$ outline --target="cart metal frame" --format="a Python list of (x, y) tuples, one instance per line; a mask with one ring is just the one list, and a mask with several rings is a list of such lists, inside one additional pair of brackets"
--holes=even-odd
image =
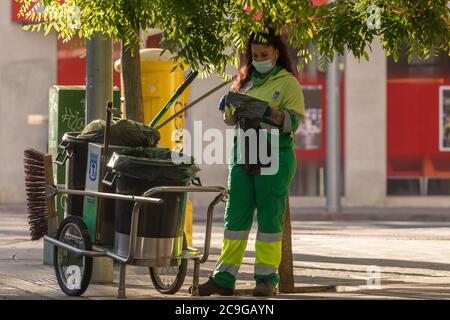
[(209, 205), (207, 211), (207, 219), (203, 252), (194, 248), (189, 248), (183, 251), (182, 259), (189, 259), (194, 261), (193, 283), (191, 295), (194, 296), (199, 296), (199, 284), (200, 264), (205, 263), (209, 256), (214, 207), (220, 202), (226, 200), (227, 193), (227, 189), (219, 186), (162, 186), (154, 187), (148, 190), (141, 196), (126, 195), (111, 193), (64, 189), (59, 187), (51, 186), (47, 186), (46, 193), (49, 197), (59, 194), (64, 194), (88, 196), (114, 199), (132, 201), (134, 204), (132, 212), (129, 248), (127, 257), (120, 256), (115, 251), (99, 245), (93, 245), (91, 250), (83, 250), (72, 246), (58, 240), (48, 235), (44, 236), (44, 240), (58, 247), (66, 249), (82, 256), (95, 257), (108, 257), (120, 263), (119, 284), (117, 297), (120, 299), (126, 298), (125, 278), (126, 274), (126, 264), (133, 264), (137, 234), (140, 210), (144, 203), (150, 203), (163, 204), (163, 199), (151, 197), (151, 196), (158, 193), (171, 192), (212, 192), (219, 193)]

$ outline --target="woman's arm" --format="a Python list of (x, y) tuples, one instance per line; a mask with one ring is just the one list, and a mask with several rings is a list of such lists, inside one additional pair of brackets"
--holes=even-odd
[(270, 109), (272, 114), (264, 117), (269, 120), (273, 123), (278, 126), (282, 126), (283, 132), (287, 132), (296, 131), (299, 125), (303, 120), (305, 111), (304, 110), (304, 100), (303, 93), (297, 79), (292, 76), (284, 85), (285, 93), (283, 98), (281, 107), (282, 111)]

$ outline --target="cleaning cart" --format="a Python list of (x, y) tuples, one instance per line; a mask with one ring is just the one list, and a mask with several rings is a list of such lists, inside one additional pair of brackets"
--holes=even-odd
[[(112, 259), (120, 264), (118, 298), (125, 298), (126, 265), (148, 266), (153, 284), (158, 291), (165, 294), (175, 294), (184, 282), (188, 260), (192, 260), (194, 264), (192, 295), (198, 295), (200, 265), (208, 260), (214, 208), (219, 203), (226, 200), (227, 190), (220, 186), (202, 186), (198, 179), (194, 185), (189, 164), (174, 165), (170, 159), (170, 151), (153, 148), (147, 149), (159, 156), (143, 158), (134, 156), (135, 149), (126, 145), (110, 145), (111, 131), (112, 103), (108, 103), (107, 117), (101, 142), (91, 139), (83, 140), (78, 133), (66, 133), (61, 144), (62, 152), (54, 161), (59, 164), (66, 164), (66, 186), (54, 185), (49, 158), (33, 149), (25, 150), (25, 169), (30, 223), (33, 240), (43, 236), (44, 240), (54, 245), (53, 262), (58, 283), (63, 292), (70, 296), (78, 296), (84, 293), (90, 283), (94, 258), (103, 257)], [(190, 192), (208, 192), (215, 196), (208, 206), (203, 250), (188, 247), (183, 233), (186, 196)], [(51, 229), (55, 224), (54, 200), (57, 195), (64, 195), (67, 205), (64, 219), (55, 231)], [(190, 75), (153, 121), (154, 125), (197, 74)], [(184, 111), (208, 95), (224, 86), (223, 84), (187, 106)], [(136, 176), (136, 172), (142, 172), (141, 176)], [(186, 174), (179, 180), (180, 173)]]
[[(45, 235), (44, 240), (54, 244), (54, 265), (57, 279), (61, 289), (69, 296), (79, 296), (86, 290), (89, 284), (92, 271), (93, 257), (108, 257), (120, 263), (118, 298), (125, 298), (125, 277), (126, 265), (149, 266), (151, 273), (151, 277), (156, 289), (162, 293), (173, 294), (177, 292), (183, 283), (187, 265), (187, 260), (194, 260), (193, 286), (192, 295), (198, 295), (199, 272), (200, 264), (206, 262), (209, 254), (212, 224), (214, 207), (226, 198), (226, 189), (218, 186), (157, 186), (149, 189), (141, 195), (126, 195), (115, 193), (108, 193), (71, 190), (47, 185), (47, 196), (53, 197), (59, 194), (78, 196), (93, 197), (130, 202), (132, 206), (131, 212), (121, 212), (125, 219), (130, 217), (130, 229), (124, 232), (126, 240), (120, 237), (116, 239), (116, 245), (112, 247), (97, 245), (92, 245), (91, 237), (88, 228), (82, 218), (74, 215), (68, 217), (61, 223), (55, 236)], [(144, 214), (148, 220), (152, 210), (166, 209), (160, 212), (158, 216), (174, 216), (177, 206), (163, 201), (171, 199), (170, 195), (189, 192), (207, 192), (214, 193), (216, 198), (208, 205), (204, 247), (202, 251), (186, 246), (182, 236), (183, 224), (177, 220), (175, 230), (176, 234), (166, 238), (138, 237), (138, 229), (147, 230), (139, 220)], [(147, 226), (152, 227), (151, 220)]]

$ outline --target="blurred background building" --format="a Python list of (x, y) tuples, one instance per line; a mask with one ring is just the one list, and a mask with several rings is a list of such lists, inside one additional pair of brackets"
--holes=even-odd
[[(349, 54), (342, 58), (341, 95), (342, 191), (342, 207), (348, 208), (450, 208), (450, 57), (445, 53), (425, 61), (415, 59), (409, 65), (404, 54), (397, 63), (385, 55), (378, 42), (373, 42), (370, 62), (363, 60), (359, 62)], [(25, 147), (32, 146), (42, 150), (47, 150), (49, 89), (53, 85), (84, 85), (86, 76), (85, 63), (85, 48), (75, 41), (65, 44), (57, 40), (56, 35), (51, 33), (45, 38), (42, 33), (30, 33), (21, 30), (23, 21), (17, 18), (17, 7), (12, 0), (0, 1), (0, 115), (0, 203), (24, 203), (22, 152)], [(326, 75), (317, 68), (317, 61), (313, 60), (299, 72), (299, 79), (305, 95), (306, 109), (305, 121), (296, 132), (298, 168), (291, 190), (290, 205), (294, 212), (313, 208), (320, 209), (325, 207), (326, 102)], [(221, 96), (227, 92), (226, 87), (187, 112), (186, 127), (192, 130), (194, 121), (202, 121), (203, 129), (213, 128), (226, 129), (216, 106)], [(227, 180), (227, 166), (223, 164), (203, 165), (201, 177), (204, 184), (225, 185)], [(221, 82), (217, 75), (207, 79), (198, 79), (193, 83), (190, 93), (190, 102)], [(191, 195), (195, 207), (205, 207), (211, 199), (204, 195)], [(145, 39), (145, 47), (161, 47), (160, 35), (152, 35)], [(114, 61), (120, 57), (120, 45), (114, 45)], [(114, 86), (120, 86), (120, 75), (114, 71)], [(76, 115), (66, 121), (75, 121)]]

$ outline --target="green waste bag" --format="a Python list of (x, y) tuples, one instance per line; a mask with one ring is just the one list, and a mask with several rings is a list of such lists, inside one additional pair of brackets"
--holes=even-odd
[[(131, 147), (155, 147), (160, 139), (160, 134), (156, 129), (135, 121), (130, 120), (121, 119), (111, 121), (110, 134), (110, 144), (115, 145)], [(81, 139), (85, 139), (91, 142), (102, 143), (105, 129), (105, 120), (94, 120), (86, 126), (78, 137)]]

